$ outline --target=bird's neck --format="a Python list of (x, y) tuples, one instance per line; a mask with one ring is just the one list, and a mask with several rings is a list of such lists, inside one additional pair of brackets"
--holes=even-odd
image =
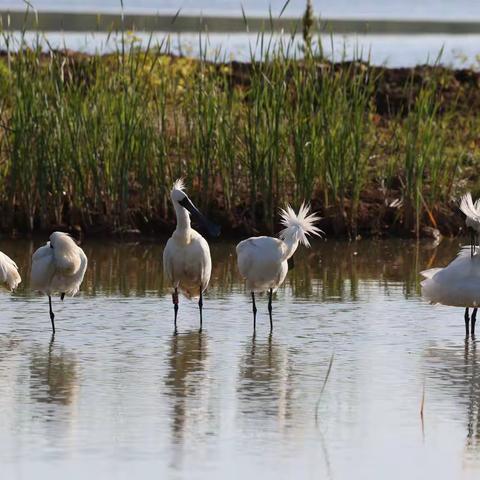
[(188, 234), (191, 227), (190, 218), (188, 211), (182, 206), (175, 202), (174, 207), (176, 213), (177, 223), (176, 228), (176, 232)]
[(294, 240), (294, 239), (290, 237), (286, 237), (283, 241), (286, 246), (286, 247), (283, 260), (288, 260), (295, 252), (298, 246), (298, 240)]

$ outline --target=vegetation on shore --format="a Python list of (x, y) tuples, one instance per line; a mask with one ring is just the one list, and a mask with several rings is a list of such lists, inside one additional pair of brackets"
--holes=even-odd
[(467, 187), (475, 191), (477, 174), (473, 169), (478, 160), (478, 120), (469, 106), (478, 100), (478, 76), (437, 67), (428, 67), (402, 71), (396, 79), (390, 70), (374, 67), (359, 58), (352, 62), (327, 63), (320, 48), (310, 45), (302, 52), (293, 51), (293, 44), (277, 42), (260, 35), (263, 61), (245, 64), (212, 62), (169, 56), (167, 47), (136, 49), (135, 38), (127, 35), (113, 55), (85, 55), (30, 47), (6, 34), (5, 40), (10, 49), (0, 58), (0, 231), (19, 232), (79, 227), (88, 234), (136, 229), (149, 234), (166, 232), (174, 219), (168, 196), (173, 179), (185, 177), (191, 197), (230, 234), (275, 231), (278, 208), (288, 202), (297, 206), (305, 198), (324, 217), (322, 227), (330, 236), (387, 235), (422, 236), (429, 226), (448, 234), (458, 233), (462, 218), (456, 214), (455, 197)]

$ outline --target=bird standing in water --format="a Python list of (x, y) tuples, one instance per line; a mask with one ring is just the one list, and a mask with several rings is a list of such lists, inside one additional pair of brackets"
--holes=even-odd
[(176, 229), (166, 244), (163, 255), (163, 268), (166, 275), (173, 288), (172, 299), (174, 307), (174, 324), (175, 332), (177, 331), (178, 297), (178, 291), (182, 292), (189, 299), (198, 299), (200, 315), (200, 332), (202, 328), (202, 318), (203, 294), (209, 283), (211, 272), (211, 259), (209, 245), (203, 236), (191, 227), (190, 214), (207, 232), (211, 237), (217, 237), (220, 232), (219, 227), (208, 221), (193, 204), (185, 192), (183, 180), (179, 179), (175, 182), (171, 191), (171, 199), (175, 210), (177, 221)]
[(287, 274), (289, 267), (288, 263), (292, 258), (299, 244), (310, 246), (307, 235), (320, 235), (324, 233), (314, 225), (320, 218), (316, 213), (311, 214), (309, 205), (302, 204), (297, 215), (288, 204), (285, 209), (281, 209), (281, 224), (286, 227), (279, 233), (279, 238), (264, 236), (249, 238), (239, 243), (236, 248), (238, 267), (241, 275), (246, 281), (247, 290), (251, 292), (253, 315), (253, 327), (255, 332), (257, 310), (255, 302), (255, 293), (268, 291), (269, 295), (268, 308), (270, 320), (270, 329), (273, 330), (272, 307), (272, 298), (273, 294), (283, 282)]
[[(433, 304), (440, 304), (450, 306), (465, 307), (465, 313), (464, 315), (466, 334), (474, 336), (477, 311), (477, 308), (480, 304), (480, 255), (477, 251), (472, 257), (470, 245), (462, 248), (458, 255), (450, 264), (443, 268), (433, 268), (419, 273), (426, 279), (421, 282), (422, 292), (422, 296), (428, 300)], [(469, 307), (473, 307), (473, 312), (471, 318), (469, 316)], [(471, 319), (470, 331), (468, 327)]]
[(55, 334), (54, 312), (53, 314), (51, 295), (54, 291), (60, 293), (62, 301), (66, 293), (73, 296), (77, 293), (83, 280), (88, 261), (84, 252), (67, 233), (59, 232), (55, 232), (50, 235), (50, 239), (46, 244), (35, 251), (32, 257), (31, 284), (32, 289), (40, 291), (48, 296), (49, 302), (49, 310), (53, 334)]

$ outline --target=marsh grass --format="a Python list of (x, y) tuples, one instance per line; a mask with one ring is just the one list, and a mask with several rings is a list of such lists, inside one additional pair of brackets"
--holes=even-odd
[(299, 52), (293, 41), (278, 40), (260, 33), (257, 43), (262, 61), (251, 58), (247, 84), (235, 84), (232, 80), (232, 67), (220, 56), (209, 62), (208, 42), (201, 38), (200, 60), (171, 57), (168, 40), (159, 45), (148, 44), (141, 50), (135, 36), (123, 33), (116, 51), (109, 55), (73, 56), (60, 51), (42, 52), (40, 38), (31, 46), (25, 38), (3, 33), (8, 52), (0, 64), (1, 117), (0, 204), (4, 213), (0, 226), (2, 230), (49, 228), (53, 225), (80, 225), (87, 231), (104, 226), (110, 230), (134, 227), (157, 232), (172, 216), (169, 205), (169, 188), (174, 178), (185, 176), (192, 197), (207, 211), (223, 212), (224, 221), (235, 227), (237, 221), (244, 229), (274, 231), (278, 207), (290, 202), (310, 201), (334, 218), (335, 231), (355, 237), (358, 226), (358, 214), (362, 191), (375, 185), (380, 170), (388, 186), (396, 175), (402, 176), (403, 213), (407, 229), (419, 232), (423, 211), (435, 212), (435, 206), (450, 196), (458, 160), (449, 143), (452, 116), (440, 111), (441, 99), (437, 98), (435, 80), (416, 91), (410, 110), (392, 121), (394, 132), (381, 133), (395, 139), (398, 147), (384, 165), (378, 164), (379, 130), (374, 120), (376, 114), (374, 98), (378, 75), (359, 54), (352, 62), (326, 62), (320, 41)]

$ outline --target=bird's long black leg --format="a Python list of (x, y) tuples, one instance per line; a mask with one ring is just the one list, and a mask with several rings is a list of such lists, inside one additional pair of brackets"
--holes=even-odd
[(198, 305), (199, 305), (200, 319), (200, 328), (199, 330), (201, 333), (202, 329), (202, 316), (203, 298), (202, 287), (200, 287), (200, 295)]
[(65, 294), (66, 293), (62, 292), (60, 297), (61, 299), (61, 301), (63, 301), (65, 296)]
[(177, 330), (177, 322), (178, 304), (178, 292), (176, 287), (173, 294), (172, 292), (172, 301), (174, 305), (174, 331), (176, 334)]
[(471, 318), (471, 333), (472, 339), (475, 335), (475, 327), (477, 311), (478, 310), (476, 306), (473, 310)]
[(473, 229), (473, 228), (470, 227), (470, 234), (471, 240), (470, 238), (471, 248), (471, 256), (473, 256), (475, 252), (476, 241), (475, 238), (475, 233)]
[(469, 310), (467, 306), (465, 310), (465, 316), (464, 314), (465, 323), (466, 335), (468, 338), (469, 334)]
[(52, 296), (48, 295), (49, 303), (49, 310), (51, 322), (53, 335), (55, 334), (55, 325), (54, 320), (55, 316), (52, 309), (52, 302), (51, 297)]
[(251, 292), (252, 302), (253, 320), (253, 329), (255, 333), (256, 327), (256, 316), (257, 310), (255, 302), (255, 295), (253, 291)]
[(270, 320), (270, 329), (272, 332), (273, 328), (272, 309), (272, 302), (273, 290), (272, 287), (269, 291), (269, 295), (268, 308)]

